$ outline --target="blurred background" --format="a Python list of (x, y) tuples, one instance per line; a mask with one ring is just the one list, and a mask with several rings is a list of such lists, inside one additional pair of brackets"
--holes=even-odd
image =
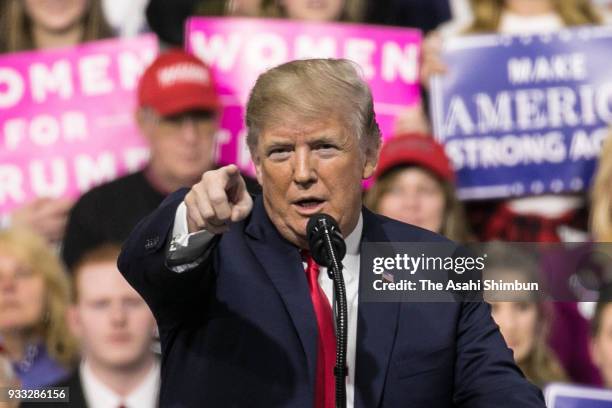
[[(90, 407), (94, 395), (105, 406), (156, 407), (159, 378), (159, 350), (154, 319), (143, 300), (121, 277), (115, 263), (122, 242), (140, 219), (156, 208), (169, 193), (195, 183), (203, 172), (235, 161), (244, 172), (251, 192), (258, 193), (244, 140), (243, 102), (250, 83), (273, 59), (276, 48), (251, 43), (235, 49), (232, 44), (269, 31), (283, 38), (292, 51), (279, 58), (292, 58), (298, 32), (320, 41), (323, 34), (340, 49), (355, 39), (372, 42), (370, 51), (336, 52), (333, 56), (362, 56), (362, 69), (371, 84), (385, 139), (375, 176), (364, 184), (364, 203), (375, 212), (440, 233), (460, 243), (491, 243), (495, 261), (521, 274), (571, 282), (575, 273), (560, 254), (553, 263), (495, 247), (495, 242), (577, 243), (574, 250), (612, 241), (612, 101), (612, 0), (224, 0), (0, 0), (0, 337), (0, 385), (31, 389), (49, 385), (70, 386), (73, 400)], [(609, 256), (588, 263), (599, 271), (590, 275), (589, 302), (578, 289), (562, 301), (525, 299), (515, 302), (491, 302), (493, 316), (524, 375), (541, 388), (557, 382), (612, 389), (612, 279)], [(385, 71), (384, 45), (393, 41), (399, 45), (392, 71)], [(174, 79), (182, 68), (195, 78), (193, 87), (180, 87)]]

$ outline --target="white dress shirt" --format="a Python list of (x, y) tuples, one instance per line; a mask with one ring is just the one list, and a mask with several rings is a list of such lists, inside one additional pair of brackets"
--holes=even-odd
[(87, 363), (87, 361), (83, 361), (79, 367), (84, 396), (90, 408), (117, 408), (121, 406), (128, 408), (154, 408), (158, 406), (158, 400), (160, 385), (160, 367), (159, 362), (155, 361), (149, 372), (140, 384), (130, 393), (126, 396), (122, 397), (116, 393), (96, 377)]
[[(346, 255), (342, 261), (347, 301), (348, 324), (347, 343), (347, 356), (348, 376), (346, 384), (347, 404), (347, 408), (353, 408), (354, 402), (355, 371), (358, 306), (359, 273), (360, 257), (360, 244), (363, 227), (363, 217), (361, 213), (358, 222), (354, 230), (345, 239), (347, 250)], [(178, 208), (175, 216), (175, 220), (173, 228), (173, 239), (188, 243), (188, 237), (196, 233), (189, 234), (188, 231), (185, 203), (181, 203)], [(321, 267), (319, 274), (318, 281), (333, 308), (333, 283), (327, 274), (327, 268)]]

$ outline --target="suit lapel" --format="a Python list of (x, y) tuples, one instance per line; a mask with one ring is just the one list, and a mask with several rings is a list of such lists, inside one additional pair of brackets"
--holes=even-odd
[(310, 296), (310, 292), (298, 249), (282, 237), (270, 220), (264, 208), (261, 195), (255, 201), (250, 222), (246, 229), (247, 237), (247, 243), (262, 266), (282, 300), (298, 334), (306, 357), (310, 381), (314, 382), (317, 352), (317, 338), (318, 332), (315, 315)]
[[(358, 308), (357, 338), (356, 347), (355, 404), (355, 408), (367, 408), (379, 406), (391, 354), (396, 336), (397, 324), (399, 312), (399, 302), (386, 302), (377, 303), (360, 301)], [(363, 231), (362, 244), (369, 242), (390, 242), (382, 227), (380, 219), (364, 208), (363, 213), (364, 226)], [(360, 282), (366, 282), (364, 275), (368, 270), (360, 267)]]

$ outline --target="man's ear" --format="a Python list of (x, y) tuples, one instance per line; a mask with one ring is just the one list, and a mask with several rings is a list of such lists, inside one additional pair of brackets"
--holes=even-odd
[(367, 179), (373, 175), (377, 165), (380, 147), (378, 146), (374, 149), (368, 149), (365, 154), (365, 160), (362, 177), (363, 179)]
[(260, 158), (256, 149), (250, 149), (250, 151), (251, 157), (255, 167), (257, 180), (261, 187), (262, 185), (263, 187), (262, 180), (263, 180), (262, 173), (262, 166)]
[(136, 109), (135, 115), (135, 119), (138, 126), (141, 134), (148, 140), (150, 140), (152, 136), (154, 123), (153, 122), (152, 113), (149, 108), (141, 108)]

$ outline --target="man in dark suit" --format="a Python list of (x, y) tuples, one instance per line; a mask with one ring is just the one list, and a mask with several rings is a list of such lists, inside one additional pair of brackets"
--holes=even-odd
[(155, 212), (140, 223), (125, 244), (118, 263), (123, 274), (149, 304), (159, 324), (162, 347), (162, 376), (161, 407), (215, 406), (232, 407), (333, 407), (333, 374), (335, 346), (331, 306), (332, 290), (324, 268), (317, 268), (307, 251), (306, 224), (312, 214), (326, 213), (336, 219), (346, 240), (347, 252), (343, 262), (348, 304), (347, 407), (544, 407), (540, 392), (523, 378), (490, 315), (490, 308), (481, 302), (415, 303), (360, 302), (359, 282), (367, 280), (372, 272), (360, 267), (361, 244), (369, 242), (450, 242), (428, 231), (372, 214), (361, 205), (361, 181), (374, 173), (381, 137), (374, 115), (371, 93), (351, 62), (344, 60), (305, 60), (286, 63), (261, 75), (251, 93), (247, 108), (248, 144), (264, 194), (252, 200), (236, 167), (232, 165), (205, 173), (197, 185), (169, 196)]
[[(52, 402), (43, 406), (67, 408), (154, 408), (158, 406), (160, 376), (159, 361), (152, 349), (155, 322), (151, 312), (144, 301), (117, 270), (116, 262), (120, 249), (116, 244), (104, 244), (86, 252), (76, 264), (72, 273), (73, 302), (67, 315), (71, 331), (79, 339), (83, 359), (73, 374), (52, 387), (68, 387), (69, 402)], [(31, 403), (23, 406), (38, 406), (41, 404)]]

